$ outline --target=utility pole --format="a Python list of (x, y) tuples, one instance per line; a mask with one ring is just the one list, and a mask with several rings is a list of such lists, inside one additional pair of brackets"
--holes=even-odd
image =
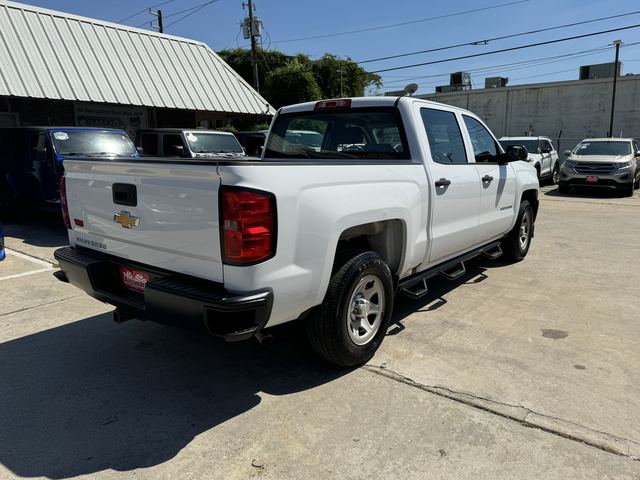
[(157, 29), (159, 33), (163, 33), (163, 26), (162, 11), (160, 10), (155, 11), (155, 12), (150, 9), (149, 10), (149, 14), (154, 16), (157, 17), (157, 27), (153, 25), (153, 20), (150, 24), (152, 28), (156, 28)]
[(614, 68), (613, 87), (612, 98), (611, 111), (609, 131), (608, 137), (613, 137), (613, 127), (615, 107), (615, 103), (617, 83), (618, 72), (619, 58), (619, 51), (622, 40), (616, 40), (612, 43), (615, 45), (615, 59)]
[(259, 32), (254, 32), (254, 23), (253, 8), (253, 4), (252, 0), (247, 0), (248, 10), (249, 31), (251, 46), (254, 87), (259, 93), (259, 80), (258, 71), (257, 52), (257, 48), (256, 37)]

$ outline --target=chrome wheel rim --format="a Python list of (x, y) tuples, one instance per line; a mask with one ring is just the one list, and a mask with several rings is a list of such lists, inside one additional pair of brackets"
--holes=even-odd
[(529, 242), (530, 237), (531, 225), (531, 214), (528, 209), (524, 214), (521, 221), (519, 232), (519, 243), (521, 251), (526, 250)]
[(553, 171), (553, 175), (552, 180), (554, 184), (558, 184), (559, 182), (559, 168), (556, 166)]
[(377, 334), (381, 324), (385, 306), (384, 288), (380, 279), (374, 275), (365, 275), (358, 283), (352, 292), (348, 307), (346, 318), (348, 334), (353, 343), (360, 346), (364, 345), (371, 341)]

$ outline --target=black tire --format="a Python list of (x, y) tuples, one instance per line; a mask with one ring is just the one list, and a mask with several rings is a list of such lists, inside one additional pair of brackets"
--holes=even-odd
[[(529, 250), (533, 233), (535, 221), (533, 209), (528, 200), (522, 200), (516, 222), (512, 230), (508, 235), (501, 243), (504, 256), (507, 260), (514, 262), (520, 261), (525, 258)], [(527, 239), (526, 243), (521, 242), (521, 237), (520, 232), (523, 225), (523, 218), (528, 217)]]
[(634, 189), (639, 189), (640, 187), (640, 176), (634, 183)]
[[(328, 361), (343, 367), (350, 367), (364, 364), (371, 359), (382, 342), (389, 327), (393, 309), (393, 281), (389, 268), (376, 253), (370, 251), (357, 254), (346, 261), (334, 271), (323, 302), (307, 320), (307, 332), (311, 345), (315, 352)], [(349, 332), (348, 319), (352, 297), (360, 282), (367, 276), (377, 277), (384, 301), (377, 330), (366, 344), (358, 345), (352, 340)]]
[(558, 162), (556, 162), (553, 169), (551, 179), (551, 183), (552, 185), (559, 184), (559, 173), (560, 171)]
[(631, 197), (634, 195), (635, 191), (635, 187), (633, 182), (631, 183), (622, 187), (622, 192), (623, 196)]
[(559, 183), (558, 188), (559, 193), (564, 194), (568, 194), (570, 190), (570, 189), (569, 185), (561, 183)]

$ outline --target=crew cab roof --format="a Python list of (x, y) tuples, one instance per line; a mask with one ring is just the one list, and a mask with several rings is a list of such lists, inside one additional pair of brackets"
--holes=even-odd
[(584, 142), (631, 142), (635, 140), (631, 138), (609, 138), (603, 137), (601, 138), (586, 138), (581, 141), (581, 143)]
[[(431, 105), (445, 107), (450, 110), (462, 111), (466, 110), (453, 106), (409, 96), (398, 97), (388, 96), (370, 96), (368, 97), (359, 97), (343, 98), (351, 100), (351, 108), (382, 107), (391, 107), (395, 106), (400, 102), (411, 101), (425, 104), (425, 106)], [(313, 111), (318, 101), (306, 102), (282, 107), (278, 113), (289, 113), (309, 111)]]
[(136, 133), (186, 133), (190, 132), (203, 134), (212, 133), (218, 134), (233, 135), (233, 133), (225, 131), (208, 129), (188, 128), (141, 128), (136, 131)]

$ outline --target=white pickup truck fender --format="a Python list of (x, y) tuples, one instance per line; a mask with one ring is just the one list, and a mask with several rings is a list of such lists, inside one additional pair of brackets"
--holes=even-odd
[[(219, 167), (222, 184), (277, 191), (277, 240), (276, 255), (268, 261), (252, 266), (224, 266), (224, 283), (226, 290), (239, 292), (271, 288), (274, 293), (274, 303), (268, 327), (288, 321), (322, 302), (331, 276), (336, 247), (342, 233), (352, 227), (380, 221), (396, 220), (401, 223), (404, 255), (395, 274), (400, 275), (421, 261), (425, 254), (427, 243), (428, 192), (423, 164), (390, 162), (372, 167), (370, 163), (359, 165), (328, 162), (297, 162), (293, 163), (263, 162), (259, 165), (230, 164)], [(385, 172), (381, 181), (380, 171)]]

